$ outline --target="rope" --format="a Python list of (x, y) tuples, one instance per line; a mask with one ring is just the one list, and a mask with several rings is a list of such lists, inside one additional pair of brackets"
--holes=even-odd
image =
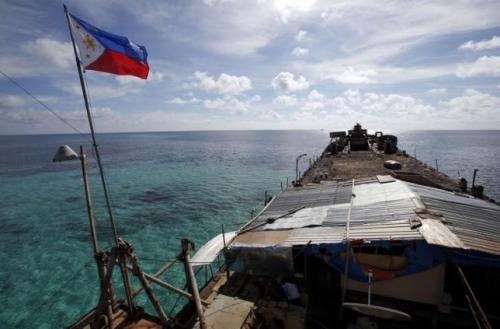
[(45, 109), (55, 116), (64, 123), (76, 132), (90, 141), (86, 135), (86, 134), (81, 131), (70, 123), (64, 118), (39, 99), (24, 87), (18, 82), (8, 75), (2, 71), (0, 69), (0, 74), (1, 74), (13, 84), (16, 86), (33, 99), (38, 103)]
[[(141, 260), (151, 261), (164, 263), (169, 261), (171, 260), (164, 260), (156, 258), (148, 258), (140, 257)], [(208, 262), (201, 262), (191, 261), (190, 259), (190, 263), (195, 264), (200, 264), (211, 265), (206, 263)]]
[[(461, 268), (458, 264), (455, 264), (459, 275), (461, 280), (464, 287), (465, 296), (469, 304), (470, 309), (478, 328), (483, 328), (492, 329), (492, 327), (488, 320), (488, 319), (475, 295), (466, 278)], [(477, 313), (474, 309), (474, 305), (477, 309)]]

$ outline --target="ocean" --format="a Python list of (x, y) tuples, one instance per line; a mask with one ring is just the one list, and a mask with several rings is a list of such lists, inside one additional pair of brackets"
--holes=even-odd
[[(190, 238), (198, 247), (220, 231), (223, 223), (226, 231), (234, 230), (249, 219), (251, 211), (263, 200), (266, 191), (271, 194), (279, 191), (281, 186), (295, 179), (295, 157), (303, 152), (308, 154), (298, 169), (304, 172), (308, 163), (307, 158), (320, 154), (328, 142), (328, 131), (216, 131), (210, 132), (171, 132), (99, 134), (98, 138), (119, 233), (133, 245), (142, 267), (147, 271), (153, 271), (180, 252), (180, 238)], [(83, 144), (89, 159), (90, 181), (97, 222), (100, 247), (111, 247), (112, 237), (108, 223), (94, 158), (88, 136), (74, 135), (31, 135), (27, 136), (0, 136), (0, 289), (3, 303), (0, 313), (0, 328), (54, 328), (67, 326), (96, 304), (98, 291), (97, 273), (92, 254), (79, 160), (53, 164), (52, 157), (60, 145), (69, 144), (75, 151)], [(476, 184), (484, 185), (486, 194), (495, 199), (500, 200), (500, 130), (492, 131), (411, 131), (398, 133), (400, 148), (433, 166), (453, 177), (463, 176), (471, 183), (473, 169), (479, 169)], [(179, 309), (183, 302), (177, 302), (177, 296), (155, 286), (155, 291), (168, 312)], [(182, 288), (185, 284), (181, 267), (176, 266), (161, 278)], [(210, 274), (210, 268), (203, 268), (197, 275), (201, 283)], [(149, 309), (145, 297), (140, 297), (137, 302)]]

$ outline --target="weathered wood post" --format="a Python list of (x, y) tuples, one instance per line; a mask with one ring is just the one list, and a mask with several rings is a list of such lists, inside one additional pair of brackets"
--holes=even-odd
[(80, 147), (80, 159), (82, 168), (82, 172), (86, 201), (88, 217), (91, 234), (92, 246), (93, 246), (94, 256), (96, 257), (99, 252), (99, 248), (97, 239), (95, 222), (94, 217), (92, 204), (89, 184), (88, 179), (86, 159), (86, 155), (84, 153), (82, 144)]
[(196, 278), (193, 271), (190, 261), (190, 256), (189, 254), (191, 250), (192, 243), (187, 239), (181, 239), (182, 253), (186, 275), (186, 279), (190, 287), (191, 291), (195, 304), (199, 320), (200, 325), (200, 329), (208, 329), (205, 318), (200, 296), (199, 293)]
[[(224, 224), (222, 224), (222, 234), (223, 240), (224, 252), (226, 249), (226, 245), (227, 247), (226, 242), (225, 235)], [(227, 268), (227, 264), (225, 265), (226, 269), (226, 273), (227, 279), (228, 281), (230, 277), (230, 272), (228, 266)]]
[(93, 249), (100, 281), (101, 295), (101, 305), (105, 310), (108, 321), (108, 328), (112, 329), (112, 323), (113, 315), (112, 306), (114, 295), (113, 290), (109, 282), (105, 280), (106, 275), (100, 252), (97, 238), (95, 220), (93, 211), (92, 200), (90, 191), (90, 187), (88, 179), (86, 156), (82, 145), (80, 145), (80, 153), (79, 157), (81, 162), (82, 172), (86, 201), (87, 210), (90, 230)]
[(148, 281), (146, 278), (145, 274), (140, 267), (138, 263), (136, 255), (133, 252), (130, 246), (124, 243), (123, 245), (125, 249), (124, 252), (127, 252), (127, 256), (129, 257), (132, 267), (134, 273), (138, 278), (148, 297), (161, 321), (162, 321), (163, 325), (167, 325), (169, 320), (168, 316), (166, 314), (161, 306)]

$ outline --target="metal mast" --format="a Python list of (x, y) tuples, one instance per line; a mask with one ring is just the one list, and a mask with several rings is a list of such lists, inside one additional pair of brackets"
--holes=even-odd
[[(83, 70), (78, 55), (73, 34), (73, 32), (69, 15), (66, 5), (63, 5), (67, 21), (73, 47), (77, 69), (82, 90), (86, 111), (91, 133), (94, 151), (95, 149), (96, 161), (98, 166), (106, 204), (108, 214), (113, 233), (114, 241), (116, 246), (119, 247), (119, 241), (117, 229), (115, 223), (108, 189), (105, 178), (104, 172), (96, 138), (95, 131), (86, 88), (83, 75)], [(124, 256), (120, 256), (120, 267), (125, 289), (128, 305), (131, 313), (135, 313), (135, 308), (132, 299), (132, 293), (131, 284), (126, 265), (126, 261)]]

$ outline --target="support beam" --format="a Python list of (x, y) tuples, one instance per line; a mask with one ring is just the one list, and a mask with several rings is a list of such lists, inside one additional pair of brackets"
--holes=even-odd
[(191, 250), (192, 243), (187, 239), (182, 239), (181, 243), (182, 247), (182, 253), (183, 255), (186, 274), (186, 278), (190, 285), (195, 304), (199, 319), (200, 329), (207, 329), (208, 327), (206, 323), (205, 318), (204, 311), (202, 306), (197, 284), (196, 278), (193, 271), (192, 267), (190, 263), (190, 256), (189, 254)]
[[(177, 258), (176, 258), (173, 260), (168, 262), (151, 276), (157, 278), (162, 275), (165, 271), (175, 264), (177, 260)], [(132, 292), (132, 297), (134, 298), (141, 292), (142, 292), (144, 288), (142, 286)]]
[[(153, 283), (155, 283), (162, 287), (172, 291), (194, 301), (194, 299), (193, 295), (164, 281), (152, 275), (143, 272), (145, 278), (149, 281)], [(209, 305), (210, 303), (204, 300), (201, 300), (202, 304)], [(128, 269), (132, 270), (132, 266), (128, 265)]]

